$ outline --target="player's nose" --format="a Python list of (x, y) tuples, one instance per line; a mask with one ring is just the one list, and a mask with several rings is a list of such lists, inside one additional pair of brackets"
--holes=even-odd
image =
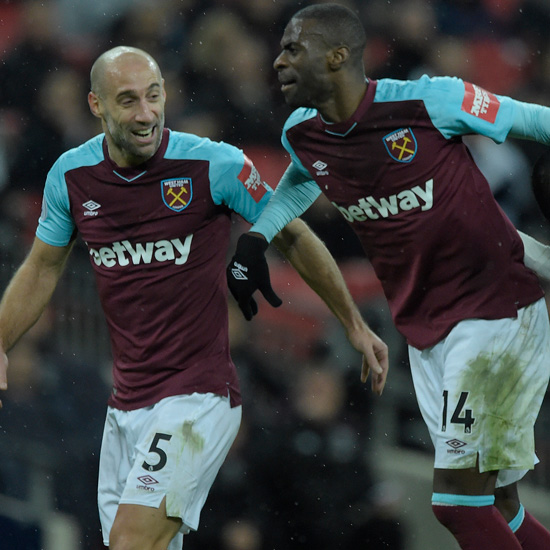
[(273, 66), (276, 71), (278, 71), (285, 67), (286, 65), (285, 57), (284, 56), (285, 52), (283, 50), (276, 58), (273, 63)]
[(154, 120), (156, 116), (154, 110), (147, 100), (143, 99), (145, 100), (140, 101), (137, 108), (136, 116), (136, 120), (148, 122)]

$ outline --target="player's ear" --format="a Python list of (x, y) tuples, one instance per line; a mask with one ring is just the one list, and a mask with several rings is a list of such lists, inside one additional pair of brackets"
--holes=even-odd
[(345, 45), (342, 45), (335, 48), (330, 51), (329, 56), (328, 63), (330, 68), (335, 71), (341, 69), (344, 64), (346, 63), (350, 56), (350, 51), (349, 47)]
[(101, 118), (100, 107), (99, 103), (100, 101), (99, 96), (97, 96), (94, 92), (90, 91), (88, 95), (88, 102), (90, 110), (95, 117)]

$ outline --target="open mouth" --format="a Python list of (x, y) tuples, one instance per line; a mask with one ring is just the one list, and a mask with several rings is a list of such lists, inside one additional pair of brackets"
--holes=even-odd
[(282, 81), (281, 84), (281, 91), (284, 92), (288, 91), (288, 90), (292, 87), (297, 83), (293, 80), (290, 80), (286, 81)]
[(151, 127), (151, 128), (134, 131), (133, 134), (135, 136), (141, 141), (147, 142), (153, 138), (155, 127)]

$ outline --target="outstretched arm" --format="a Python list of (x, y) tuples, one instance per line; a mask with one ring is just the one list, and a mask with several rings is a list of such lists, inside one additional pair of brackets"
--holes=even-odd
[(5, 353), (10, 350), (24, 333), (30, 329), (39, 318), (49, 301), (61, 275), (72, 247), (72, 243), (64, 247), (56, 247), (48, 245), (36, 238), (29, 254), (17, 271), (8, 286), (0, 303), (0, 390), (7, 390), (7, 373), (8, 361)]
[[(316, 236), (302, 220), (294, 219), (272, 240), (290, 262), (307, 284), (321, 297), (343, 326), (350, 342), (363, 356), (361, 379), (365, 383), (371, 368), (373, 372), (371, 382), (373, 391), (381, 395), (385, 383), (389, 366), (387, 345), (367, 326), (353, 300), (337, 264), (322, 241)], [(257, 313), (258, 307), (252, 295), (258, 289), (272, 306), (276, 307), (283, 303), (271, 287), (268, 265), (264, 253), (268, 246), (264, 236), (258, 233), (251, 232), (242, 235), (239, 239), (236, 252), (227, 268), (227, 277), (229, 289), (237, 301), (246, 319), (250, 320)]]
[(291, 221), (272, 241), (286, 257), (304, 280), (321, 298), (341, 323), (352, 346), (363, 355), (361, 381), (366, 382), (369, 371), (372, 370), (371, 386), (374, 392), (381, 394), (385, 384), (389, 366), (387, 345), (371, 330), (363, 319), (348, 289), (341, 272), (332, 256), (324, 244), (301, 219)]

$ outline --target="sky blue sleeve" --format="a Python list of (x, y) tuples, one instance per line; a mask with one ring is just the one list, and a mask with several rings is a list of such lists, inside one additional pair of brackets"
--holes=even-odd
[(543, 144), (550, 145), (550, 108), (536, 104), (515, 101), (515, 115), (510, 133), (511, 137), (536, 141)]
[(290, 115), (284, 126), (281, 140), (284, 147), (291, 157), (291, 162), (277, 186), (273, 195), (259, 219), (250, 230), (262, 234), (269, 243), (277, 233), (295, 218), (303, 214), (322, 192), (297, 156), (286, 136), (287, 130), (296, 124), (315, 115), (315, 111), (311, 109), (298, 109)]
[(54, 246), (64, 246), (69, 243), (75, 230), (75, 226), (74, 221), (70, 212), (68, 193), (64, 177), (63, 162), (59, 159), (53, 166), (47, 176), (42, 203), (42, 209), (36, 232), (36, 236), (45, 243)]
[(515, 116), (515, 102), (511, 98), (494, 94), (476, 85), (454, 77), (430, 77), (426, 75), (415, 81), (401, 81), (389, 79), (383, 79), (379, 81), (374, 101), (393, 101), (422, 100), (434, 126), (448, 139), (454, 136), (473, 134), (485, 135), (500, 144), (506, 139), (512, 127)]
[(250, 230), (262, 234), (268, 242), (291, 221), (305, 212), (321, 193), (320, 189), (308, 174), (307, 176), (292, 162), (283, 175), (272, 197), (259, 219)]
[(272, 188), (263, 180), (250, 159), (239, 149), (224, 143), (216, 143), (212, 142), (213, 150), (212, 162), (210, 164), (210, 178), (211, 194), (215, 204), (224, 205), (243, 217), (248, 223), (253, 223), (257, 220), (273, 193)]

